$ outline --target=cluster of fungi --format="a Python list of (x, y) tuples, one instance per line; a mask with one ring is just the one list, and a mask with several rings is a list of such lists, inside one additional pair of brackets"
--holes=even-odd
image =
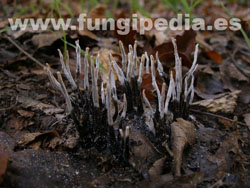
[[(155, 59), (152, 55), (148, 56), (146, 52), (140, 57), (137, 56), (137, 42), (129, 46), (127, 55), (120, 40), (119, 44), (122, 59), (119, 66), (114, 57), (109, 53), (109, 57), (108, 80), (102, 80), (100, 74), (100, 63), (99, 53), (95, 58), (89, 55), (89, 48), (85, 49), (84, 59), (81, 59), (81, 50), (78, 40), (76, 43), (76, 70), (73, 77), (69, 65), (69, 60), (64, 61), (63, 54), (59, 51), (61, 65), (65, 77), (68, 81), (72, 91), (69, 93), (64, 83), (61, 73), (57, 71), (57, 80), (54, 76), (48, 64), (45, 69), (53, 87), (60, 91), (66, 102), (66, 111), (70, 114), (79, 133), (80, 141), (82, 147), (87, 148), (95, 147), (99, 152), (115, 155), (118, 161), (129, 162), (132, 154), (133, 146), (138, 139), (136, 135), (142, 135), (158, 150), (164, 153), (163, 142), (171, 135), (170, 125), (176, 118), (181, 117), (184, 119), (188, 119), (189, 105), (192, 103), (194, 95), (194, 72), (197, 67), (198, 44), (195, 49), (193, 64), (187, 73), (183, 76), (181, 59), (178, 54), (177, 47), (175, 39), (171, 38), (174, 47), (175, 63), (174, 73), (166, 74), (157, 53)], [(141, 86), (145, 74), (151, 75), (152, 80), (153, 92), (155, 100), (149, 100)], [(163, 83), (160, 89), (156, 79), (156, 74), (160, 75)]]

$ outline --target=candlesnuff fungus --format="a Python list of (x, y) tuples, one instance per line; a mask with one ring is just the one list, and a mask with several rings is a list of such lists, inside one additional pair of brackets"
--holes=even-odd
[[(141, 135), (141, 139), (146, 146), (154, 147), (160, 153), (167, 153), (163, 146), (163, 142), (169, 137), (170, 130), (169, 126), (175, 118), (181, 117), (185, 119), (189, 117), (188, 109), (193, 100), (194, 94), (194, 72), (197, 67), (198, 44), (195, 49), (193, 64), (189, 71), (183, 77), (181, 59), (178, 54), (178, 51), (175, 39), (171, 39), (174, 47), (175, 63), (175, 74), (171, 71), (169, 75), (164, 72), (157, 53), (155, 58), (146, 52), (140, 57), (137, 56), (137, 41), (133, 45), (129, 45), (129, 53), (126, 55), (122, 42), (119, 41), (122, 59), (120, 67), (114, 58), (109, 53), (109, 66), (108, 81), (104, 82), (99, 73), (99, 53), (95, 59), (92, 55), (89, 63), (89, 48), (86, 48), (86, 53), (82, 62), (81, 58), (79, 42), (76, 42), (76, 76), (74, 80), (69, 67), (69, 60), (64, 61), (63, 56), (59, 50), (60, 61), (64, 74), (73, 90), (69, 96), (61, 75), (58, 71), (58, 81), (51, 72), (49, 65), (45, 68), (53, 87), (60, 91), (65, 99), (67, 107), (67, 111), (71, 116), (79, 133), (82, 146), (86, 148), (95, 147), (101, 152), (114, 154), (117, 158), (123, 161), (132, 163), (134, 155), (131, 152), (137, 147), (136, 142), (133, 138), (138, 138), (134, 135)], [(146, 96), (145, 91), (140, 88), (145, 74), (150, 74), (152, 78), (152, 83), (156, 103), (151, 103)], [(160, 89), (157, 83), (156, 76), (159, 73), (163, 81), (162, 87)], [(80, 80), (81, 68), (83, 66), (83, 82)], [(141, 166), (136, 169), (144, 173), (142, 169), (148, 169)], [(117, 82), (115, 79), (115, 74), (117, 77)]]

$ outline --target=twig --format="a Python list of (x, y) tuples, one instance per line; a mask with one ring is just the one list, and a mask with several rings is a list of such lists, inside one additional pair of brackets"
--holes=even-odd
[[(235, 120), (225, 117), (220, 115), (207, 112), (205, 112), (193, 109), (190, 109), (190, 111), (202, 114), (211, 116), (224, 119), (230, 121), (231, 122), (235, 122)], [(237, 123), (240, 125), (247, 126), (248, 128), (248, 125), (244, 123), (238, 121)]]
[(8, 40), (10, 41), (8, 42), (10, 42), (23, 53), (29, 58), (37, 64), (43, 68), (45, 68), (45, 65), (44, 65), (40, 62), (27, 52), (26, 51), (21, 48), (23, 47), (21, 47), (13, 40), (8, 36), (6, 35), (3, 36)]

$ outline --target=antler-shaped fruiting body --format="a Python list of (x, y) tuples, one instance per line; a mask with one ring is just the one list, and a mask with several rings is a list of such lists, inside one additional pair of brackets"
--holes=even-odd
[[(152, 135), (155, 140), (166, 135), (166, 128), (169, 122), (169, 114), (173, 113), (174, 118), (179, 117), (187, 118), (189, 105), (192, 103), (194, 95), (194, 72), (197, 67), (198, 45), (196, 45), (193, 64), (189, 71), (183, 77), (181, 60), (179, 56), (175, 39), (171, 39), (174, 47), (175, 63), (175, 79), (172, 70), (169, 75), (164, 72), (162, 64), (160, 61), (157, 53), (155, 58), (151, 55), (149, 57), (146, 51), (141, 57), (137, 57), (137, 41), (133, 46), (129, 44), (129, 51), (127, 55), (121, 40), (119, 43), (122, 59), (121, 63), (122, 67), (120, 67), (114, 58), (109, 53), (109, 66), (108, 81), (106, 82), (100, 79), (99, 68), (100, 61), (98, 53), (96, 58), (89, 56), (89, 48), (86, 48), (83, 61), (81, 57), (81, 50), (78, 40), (76, 43), (76, 80), (74, 80), (70, 70), (68, 56), (65, 64), (64, 59), (62, 54), (59, 49), (60, 62), (65, 76), (73, 89), (73, 93), (69, 95), (66, 88), (60, 73), (58, 71), (58, 80), (54, 77), (48, 64), (45, 69), (49, 77), (52, 86), (61, 92), (65, 99), (67, 107), (67, 112), (71, 114), (81, 138), (82, 145), (86, 147), (91, 147), (95, 146), (100, 149), (115, 153), (124, 160), (129, 160), (130, 139), (129, 138), (133, 132), (142, 132), (146, 135)], [(152, 78), (152, 85), (157, 103), (154, 104), (149, 101), (145, 93), (145, 90), (141, 91), (144, 74), (150, 74)], [(136, 116), (143, 121), (142, 125), (138, 126), (133, 126), (133, 124), (127, 124), (128, 120), (132, 120)], [(160, 89), (157, 83), (156, 74), (161, 76), (163, 83)], [(83, 82), (80, 80), (82, 71), (83, 66)], [(153, 124), (144, 122), (149, 119)], [(117, 92), (117, 87), (122, 89)], [(119, 80), (115, 80), (115, 74)], [(158, 141), (151, 141), (155, 143)]]

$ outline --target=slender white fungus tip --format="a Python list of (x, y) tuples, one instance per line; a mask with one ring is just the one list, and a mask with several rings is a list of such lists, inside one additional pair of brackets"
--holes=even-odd
[(156, 82), (156, 80), (154, 70), (154, 59), (152, 55), (150, 56), (151, 60), (151, 67), (152, 81), (152, 85), (157, 94), (158, 100), (158, 101), (160, 104), (160, 100), (161, 96), (160, 91)]
[(161, 93), (161, 99), (159, 107), (161, 108), (159, 108), (160, 114), (160, 118), (163, 119), (164, 115), (164, 103), (166, 92), (166, 83), (163, 83)]
[(124, 138), (124, 134), (122, 129), (119, 129), (119, 131), (121, 138)]
[(145, 55), (143, 54), (141, 58), (141, 61), (139, 69), (139, 75), (137, 81), (140, 86), (142, 82), (143, 70), (144, 65), (145, 61)]
[(151, 64), (151, 68), (152, 80), (155, 79), (155, 75), (154, 68), (155, 64), (153, 55), (150, 55)]
[(107, 90), (106, 101), (107, 117), (108, 123), (109, 125), (113, 125), (112, 109), (111, 93), (111, 89), (109, 84), (107, 84)]
[(173, 74), (171, 70), (170, 77), (170, 81), (167, 94), (166, 100), (165, 102), (164, 113), (167, 114), (168, 110), (169, 103), (171, 98), (173, 94), (174, 92), (175, 94), (175, 87), (173, 78)]
[(123, 118), (127, 117), (126, 116), (127, 108), (127, 103), (126, 94), (124, 94), (123, 97), (123, 110), (121, 116)]
[(50, 81), (52, 85), (55, 89), (58, 89), (63, 95), (63, 91), (61, 85), (56, 79), (52, 73), (50, 69), (50, 67), (48, 63), (46, 63), (46, 66), (48, 67), (44, 67), (44, 68), (48, 75)]
[(130, 81), (131, 73), (131, 68), (132, 64), (131, 66), (132, 62), (132, 54), (130, 53), (128, 53), (128, 61), (127, 74), (126, 76), (128, 81)]
[(184, 85), (184, 102), (188, 101), (187, 100), (188, 92), (188, 83), (187, 83), (189, 76), (187, 76), (186, 78), (185, 76)]
[(72, 109), (73, 109), (69, 95), (65, 86), (61, 75), (60, 72), (57, 72), (58, 79), (62, 87), (64, 97), (66, 102), (67, 110), (68, 113), (71, 113)]
[(99, 75), (99, 69), (100, 63), (99, 59), (100, 55), (98, 51), (98, 54), (96, 58), (96, 65), (95, 67), (96, 71), (96, 75), (98, 81)]
[(182, 86), (182, 65), (180, 57), (179, 57), (177, 48), (176, 39), (172, 38), (172, 43), (174, 47), (175, 64), (176, 76), (176, 86), (177, 100), (179, 103), (181, 94)]
[(60, 50), (58, 49), (59, 54), (60, 58), (60, 62), (62, 66), (62, 68), (66, 77), (70, 83), (73, 89), (76, 89), (77, 87), (77, 86), (73, 78), (69, 69), (69, 66), (67, 65), (65, 66), (64, 62), (63, 58), (64, 59), (62, 54)]
[(89, 65), (88, 58), (89, 48), (86, 48), (85, 52), (84, 63), (84, 89), (88, 89), (89, 87), (89, 77), (88, 79), (89, 75)]
[(191, 67), (188, 72), (187, 72), (185, 76), (187, 76), (193, 74), (194, 72), (197, 68), (198, 64), (197, 63), (198, 55), (199, 45), (197, 44), (196, 43), (194, 55), (194, 59)]
[(81, 48), (79, 44), (79, 40), (78, 40), (75, 42), (76, 46), (76, 72), (77, 74), (81, 74)]
[(133, 56), (133, 62), (135, 66), (135, 70), (137, 70), (137, 43), (136, 39), (134, 43)]
[(191, 92), (189, 100), (189, 104), (192, 104), (194, 96), (194, 86), (192, 85), (190, 86)]
[(115, 60), (112, 54), (110, 53), (109, 52), (108, 59), (109, 57), (109, 62), (111, 62), (115, 61)]
[(115, 71), (118, 77), (119, 82), (123, 85), (124, 85), (125, 79), (124, 73), (123, 73), (122, 69), (118, 66), (116, 62), (115, 61), (112, 63)]
[(92, 55), (91, 57), (91, 69), (92, 85), (92, 97), (93, 103), (95, 107), (99, 108), (98, 92), (97, 79), (96, 74), (96, 70), (94, 66), (94, 61)]
[(191, 83), (190, 86), (189, 91), (190, 93), (189, 104), (192, 104), (194, 96), (194, 76), (192, 75)]
[(132, 45), (129, 45), (129, 53), (131, 53), (132, 58), (133, 56), (133, 49)]
[(101, 97), (102, 103), (104, 106), (105, 102), (105, 95), (104, 84), (102, 81), (101, 86)]
[(162, 64), (159, 59), (158, 55), (158, 51), (157, 50), (156, 57), (157, 65), (157, 69), (161, 77), (162, 76), (163, 78), (163, 74), (164, 72)]
[(65, 61), (66, 68), (70, 75), (71, 75), (71, 73), (69, 63), (69, 54), (67, 50), (66, 52), (66, 63)]
[(126, 126), (125, 134), (125, 138), (129, 137), (130, 131), (130, 127), (128, 126)]
[(119, 46), (121, 51), (122, 59), (122, 69), (124, 73), (126, 70), (127, 62), (126, 58), (126, 54), (122, 41), (119, 41)]
[(149, 109), (152, 116), (153, 112), (153, 109), (148, 99), (147, 98), (145, 93), (145, 89), (144, 88), (142, 95), (143, 93), (143, 98), (146, 105)]
[(116, 88), (114, 75), (113, 70), (110, 64), (109, 74), (109, 78), (110, 86), (112, 92), (112, 96), (115, 101), (119, 100), (117, 98)]
[(149, 58), (147, 52), (145, 52), (146, 62), (146, 74), (149, 74)]

